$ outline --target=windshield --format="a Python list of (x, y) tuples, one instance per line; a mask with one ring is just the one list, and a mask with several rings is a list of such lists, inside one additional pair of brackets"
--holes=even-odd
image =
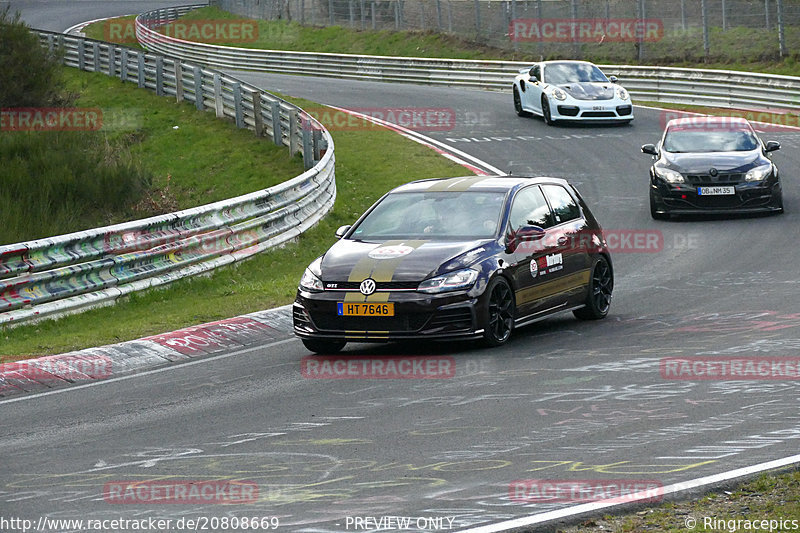
[(558, 85), (581, 82), (603, 82), (608, 83), (608, 80), (599, 68), (594, 65), (585, 63), (554, 63), (545, 66), (545, 82), (551, 84)]
[(496, 235), (506, 191), (465, 192), (437, 191), (419, 192), (396, 193), (386, 196), (356, 227), (350, 238), (361, 240), (380, 240), (413, 238), (418, 239), (449, 240), (470, 240), (492, 238)]
[(690, 131), (682, 129), (670, 129), (665, 136), (663, 147), (665, 151), (674, 153), (693, 152), (718, 152), (751, 151), (759, 147), (759, 142), (753, 131), (749, 130), (734, 131), (730, 130), (710, 131)]

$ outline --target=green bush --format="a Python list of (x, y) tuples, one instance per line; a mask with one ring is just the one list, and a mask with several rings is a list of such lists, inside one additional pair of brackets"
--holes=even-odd
[(60, 63), (58, 51), (50, 53), (39, 44), (38, 37), (31, 32), (29, 27), (21, 21), (18, 11), (13, 17), (9, 13), (9, 6), (0, 12), (0, 71), (2, 75), (2, 83), (0, 83), (0, 107), (4, 108), (45, 106), (62, 104), (68, 98), (64, 93), (63, 81), (59, 68)]

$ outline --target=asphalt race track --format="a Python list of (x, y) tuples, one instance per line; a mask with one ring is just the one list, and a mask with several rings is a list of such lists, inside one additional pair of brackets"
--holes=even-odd
[[(3, 429), (0, 439), (0, 512), (4, 516), (97, 519), (129, 518), (278, 517), (281, 531), (330, 532), (355, 531), (353, 518), (396, 516), (442, 518), (416, 530), (458, 530), (575, 505), (568, 497), (545, 504), (510, 496), (509, 487), (516, 480), (619, 480), (662, 486), (798, 454), (800, 447), (800, 380), (678, 380), (662, 374), (664, 358), (721, 356), (800, 358), (800, 282), (798, 278), (800, 131), (767, 131), (761, 137), (783, 144), (773, 159), (781, 170), (786, 213), (779, 216), (697, 218), (664, 222), (651, 220), (647, 204), (647, 157), (638, 151), (641, 144), (657, 141), (663, 124), (663, 111), (639, 108), (630, 127), (546, 127), (540, 119), (516, 117), (508, 93), (246, 73), (241, 78), (280, 93), (347, 108), (451, 108), (458, 118), (452, 129), (422, 133), (509, 172), (567, 177), (576, 184), (607, 231), (620, 237), (614, 260), (616, 284), (610, 317), (600, 322), (579, 322), (566, 313), (517, 331), (507, 346), (486, 351), (465, 343), (397, 345), (349, 345), (345, 353), (371, 356), (409, 354), (453, 357), (457, 372), (449, 379), (409, 380), (308, 380), (301, 375), (301, 359), (309, 353), (294, 339), (119, 380), (1, 403)], [(259, 496), (254, 503), (177, 505), (118, 504), (103, 500), (104, 484), (126, 480), (202, 480), (231, 478), (256, 482)], [(25, 2), (24, 16), (33, 26), (60, 30), (82, 20), (147, 9), (157, 2), (69, 2), (82, 8), (73, 16), (63, 16), (60, 2)], [(635, 234), (656, 236), (636, 247)]]

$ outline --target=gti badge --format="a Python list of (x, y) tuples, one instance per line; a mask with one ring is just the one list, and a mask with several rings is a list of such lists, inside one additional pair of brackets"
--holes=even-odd
[(375, 292), (376, 288), (376, 283), (372, 278), (368, 278), (361, 282), (359, 289), (361, 293), (366, 296), (370, 295)]

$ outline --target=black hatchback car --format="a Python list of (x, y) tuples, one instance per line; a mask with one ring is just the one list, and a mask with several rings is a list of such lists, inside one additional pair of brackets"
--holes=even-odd
[(386, 194), (352, 225), (337, 229), (338, 241), (307, 268), (300, 282), (293, 308), (294, 330), (309, 350), (319, 353), (335, 353), (348, 342), (377, 342), (408, 339), (480, 338), (493, 347), (507, 342), (513, 329), (557, 312), (571, 310), (580, 319), (600, 319), (608, 314), (613, 287), (613, 272), (611, 258), (600, 226), (575, 188), (561, 178), (503, 176), (474, 176), (416, 181), (399, 187)]
[(671, 214), (698, 214), (712, 212), (743, 213), (770, 212), (783, 213), (782, 193), (778, 170), (770, 158), (770, 153), (781, 148), (777, 141), (762, 142), (745, 118), (698, 116), (670, 120), (658, 145), (646, 144), (641, 147), (642, 152), (653, 156), (654, 162), (650, 170), (650, 208), (653, 219), (666, 219)]

